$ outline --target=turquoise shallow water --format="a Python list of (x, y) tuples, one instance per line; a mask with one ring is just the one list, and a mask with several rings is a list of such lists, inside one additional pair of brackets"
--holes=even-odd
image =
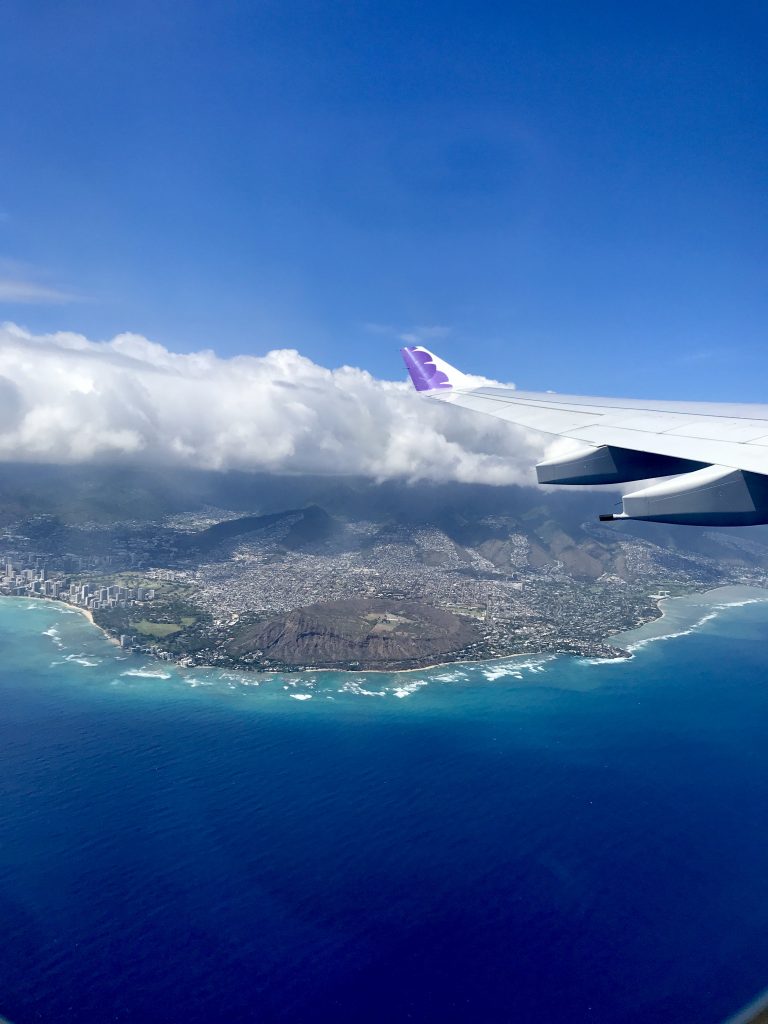
[(634, 659), (616, 664), (537, 658), (396, 675), (324, 673), (266, 677), (178, 669), (123, 654), (77, 614), (52, 603), (0, 600), (0, 908), (5, 937), (0, 960), (0, 1012), (13, 1021), (487, 1021), (720, 1021), (768, 983), (768, 748), (768, 604), (733, 605), (753, 595), (736, 591), (668, 605), (665, 619), (622, 641), (635, 647)]

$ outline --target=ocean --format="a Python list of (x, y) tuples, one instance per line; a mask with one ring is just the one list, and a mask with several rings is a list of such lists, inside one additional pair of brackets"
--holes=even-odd
[(263, 676), (177, 668), (121, 652), (79, 614), (51, 602), (0, 599), (0, 1013), (14, 1024), (138, 1022), (506, 1022), (562, 1024), (718, 1024), (768, 985), (768, 608), (755, 591), (730, 590), (667, 603), (664, 618), (624, 638), (634, 657), (612, 664), (539, 656), (402, 674), (311, 673)]

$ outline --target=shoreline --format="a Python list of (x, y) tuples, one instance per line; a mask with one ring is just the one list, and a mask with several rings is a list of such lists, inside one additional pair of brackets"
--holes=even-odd
[[(626, 651), (633, 658), (635, 650), (656, 641), (686, 635), (712, 619), (718, 611), (727, 608), (768, 601), (768, 587), (759, 587), (752, 584), (725, 584), (712, 589), (659, 598), (657, 604), (659, 615), (631, 629), (612, 634), (605, 642)], [(684, 603), (704, 613), (698, 618), (687, 617), (681, 621), (675, 621), (676, 611), (680, 610), (680, 603)]]
[(76, 612), (82, 614), (90, 623), (94, 627), (114, 646), (120, 647), (120, 642), (96, 622), (91, 610), (52, 598), (42, 598), (50, 602), (64, 605)]
[[(433, 663), (424, 666), (408, 668), (360, 668), (356, 669), (325, 667), (284, 668), (271, 670), (255, 670), (244, 668), (227, 668), (204, 664), (185, 666), (176, 661), (167, 662), (181, 668), (191, 668), (215, 671), (227, 671), (258, 675), (329, 673), (353, 675), (398, 675), (449, 669), (462, 666), (490, 665), (520, 659), (569, 657), (579, 660), (586, 656), (568, 652), (542, 650), (478, 659), (465, 659)], [(725, 584), (706, 590), (694, 590), (686, 594), (656, 598), (655, 603), (658, 614), (630, 628), (603, 638), (600, 642), (617, 650), (616, 657), (603, 657), (587, 656), (587, 660), (609, 665), (630, 661), (635, 654), (618, 641), (662, 622), (669, 614), (669, 610), (663, 607), (667, 602), (688, 601), (696, 597), (705, 598), (725, 590), (739, 589), (752, 591), (766, 596), (749, 599), (737, 603), (750, 603), (762, 600), (768, 601), (768, 589), (747, 584)], [(643, 645), (651, 640), (665, 638), (652, 636), (647, 638), (639, 637), (633, 642)]]
[(40, 600), (48, 601), (55, 604), (65, 605), (72, 610), (81, 614), (94, 626), (99, 629), (106, 635), (106, 631), (104, 630), (96, 623), (91, 610), (52, 598), (45, 597)]
[(38, 601), (64, 608), (80, 614), (112, 644), (119, 647), (119, 641), (114, 638), (102, 627), (95, 620), (92, 611), (88, 609), (57, 598), (39, 595), (27, 595), (23, 597), (12, 595), (0, 595), (2, 597), (9, 600), (29, 601)]
[[(711, 609), (719, 608), (715, 596), (724, 591), (747, 591), (750, 596), (741, 595), (738, 600), (726, 603), (723, 607), (768, 601), (768, 589), (747, 584), (724, 584), (713, 589), (660, 598), (655, 601), (658, 614), (630, 628), (603, 638), (600, 642), (616, 649), (616, 657), (588, 656), (588, 660), (608, 664), (624, 662), (634, 658), (634, 650), (655, 641), (686, 635), (713, 616), (711, 611), (701, 619), (675, 625), (672, 633), (657, 632), (656, 628), (674, 615), (674, 609), (666, 606), (673, 603), (703, 599), (702, 605)], [(405, 668), (343, 668), (319, 666), (288, 667), (264, 670), (196, 663), (192, 665), (185, 665), (179, 660), (149, 654), (143, 655), (158, 663), (171, 665), (178, 669), (213, 671), (269, 676), (293, 674), (330, 673), (350, 675), (400, 675), (482, 665), (523, 659), (569, 657), (577, 659), (586, 657), (575, 653), (543, 650), (478, 659), (464, 659), (432, 663), (421, 666)], [(33, 595), (22, 597), (1, 595), (11, 600), (25, 600), (40, 601), (66, 608), (82, 615), (114, 646), (120, 647), (119, 641), (96, 621), (91, 610), (56, 598)]]

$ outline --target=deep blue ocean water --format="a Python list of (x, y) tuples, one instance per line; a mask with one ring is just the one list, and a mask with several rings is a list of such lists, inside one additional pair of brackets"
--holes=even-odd
[(670, 603), (667, 618), (639, 635), (683, 635), (639, 646), (630, 662), (590, 665), (571, 659), (531, 659), (394, 676), (326, 674), (266, 678), (174, 669), (121, 653), (81, 616), (51, 603), (0, 599), (0, 1012), (14, 1022), (370, 1022), (423, 1021), (717, 1024), (768, 984), (768, 603), (714, 610), (710, 598)]

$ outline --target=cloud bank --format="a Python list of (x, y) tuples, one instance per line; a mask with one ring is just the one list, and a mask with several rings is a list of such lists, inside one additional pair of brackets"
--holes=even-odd
[[(94, 342), (72, 332), (36, 336), (12, 323), (0, 326), (0, 460), (71, 463), (89, 461), (165, 464), (203, 469), (363, 475), (375, 479), (399, 478), (496, 484), (533, 483), (532, 465), (543, 455), (544, 443), (539, 436), (486, 417), (420, 400), (407, 383), (377, 380), (364, 370), (347, 366), (329, 371), (293, 350), (274, 350), (263, 356), (220, 357), (211, 351), (177, 355), (137, 334), (122, 334), (107, 342)], [(393, 367), (400, 357), (393, 348)]]

